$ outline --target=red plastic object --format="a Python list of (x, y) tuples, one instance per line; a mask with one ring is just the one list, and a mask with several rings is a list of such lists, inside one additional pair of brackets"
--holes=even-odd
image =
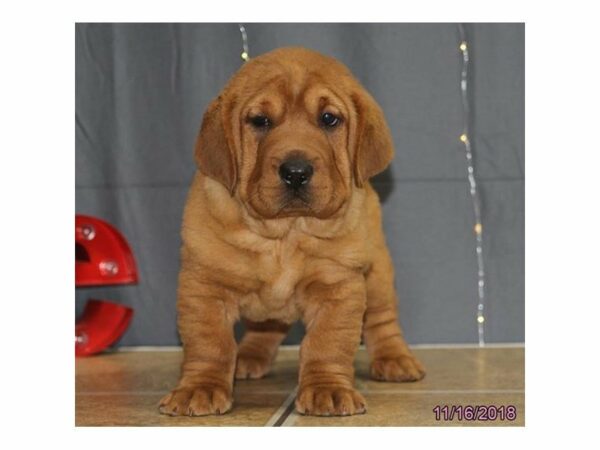
[[(75, 215), (75, 259), (76, 287), (134, 284), (138, 281), (137, 269), (133, 255), (127, 242), (120, 232), (114, 227), (106, 222), (94, 217), (81, 215)], [(76, 356), (88, 356), (102, 351), (118, 340), (130, 325), (134, 309), (104, 300), (88, 300), (82, 315), (76, 324), (75, 331), (76, 339), (75, 344)]]
[(107, 301), (101, 300), (89, 300), (86, 304), (85, 309), (80, 319), (77, 323), (75, 332), (76, 338), (76, 357), (87, 356), (100, 352), (118, 340), (125, 331), (129, 325), (133, 315), (133, 309)]
[(76, 262), (75, 267), (76, 287), (138, 283), (138, 276), (135, 261), (128, 243), (118, 230), (106, 222), (93, 217), (82, 215), (76, 215), (75, 222), (75, 243)]

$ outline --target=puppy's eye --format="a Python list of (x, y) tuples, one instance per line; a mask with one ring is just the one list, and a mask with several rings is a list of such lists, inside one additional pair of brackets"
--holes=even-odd
[(271, 122), (269, 118), (265, 116), (260, 115), (258, 116), (254, 116), (249, 118), (249, 122), (256, 128), (263, 129), (268, 128), (271, 124)]
[(338, 117), (331, 113), (326, 112), (324, 113), (323, 113), (320, 119), (322, 124), (327, 127), (331, 128), (335, 127), (340, 123), (340, 119)]

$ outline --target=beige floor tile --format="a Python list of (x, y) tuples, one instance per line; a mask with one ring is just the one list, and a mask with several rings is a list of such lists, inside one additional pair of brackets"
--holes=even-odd
[(178, 380), (182, 355), (182, 351), (158, 352), (144, 352), (109, 353), (87, 358), (76, 359), (76, 425), (151, 426), (264, 426), (294, 389), (297, 382), (297, 365), (294, 351), (283, 351), (271, 374), (260, 380), (244, 380), (236, 382), (233, 409), (231, 413), (216, 417), (170, 417), (159, 414), (157, 405), (160, 399), (174, 387)]
[[(490, 393), (486, 394), (473, 394), (419, 393), (396, 393), (392, 394), (381, 392), (375, 394), (365, 394), (369, 410), (364, 415), (347, 417), (323, 417), (301, 416), (293, 412), (283, 424), (285, 426), (520, 426), (524, 425), (524, 394), (505, 394)], [(442, 407), (447, 404), (449, 409), (453, 406), (476, 406), (480, 405), (491, 406), (497, 411), (500, 406), (507, 407), (511, 405), (515, 407), (516, 416), (514, 420), (510, 421), (505, 416), (503, 421), (498, 417), (494, 420), (466, 420), (463, 416), (461, 421), (457, 414), (450, 420), (444, 420), (443, 412), (439, 416), (440, 420), (436, 420), (434, 409), (438, 405)]]
[[(161, 397), (174, 387), (178, 379), (182, 355), (180, 351), (150, 351), (110, 353), (76, 360), (76, 425), (180, 426), (262, 426), (276, 422), (298, 426), (458, 426), (462, 425), (511, 426), (524, 424), (524, 350), (520, 348), (469, 348), (419, 349), (414, 352), (426, 366), (427, 375), (424, 380), (414, 383), (382, 383), (368, 379), (368, 361), (364, 349), (359, 352), (356, 363), (357, 387), (366, 397), (369, 407), (366, 415), (340, 418), (326, 418), (304, 417), (291, 412), (293, 405), (284, 412), (283, 403), (292, 399), (298, 376), (298, 348), (282, 348), (271, 374), (262, 380), (236, 381), (234, 409), (228, 414), (216, 417), (169, 417), (158, 414), (157, 404)], [(433, 409), (437, 405), (488, 405), (501, 406), (514, 405), (517, 409), (517, 418), (513, 421), (436, 421)]]
[(357, 387), (364, 391), (392, 390), (427, 391), (432, 389), (443, 390), (479, 390), (502, 389), (524, 390), (524, 348), (518, 348), (442, 348), (440, 349), (417, 349), (413, 352), (425, 366), (427, 374), (423, 380), (415, 383), (384, 383), (370, 380), (368, 374), (368, 362), (366, 352), (359, 352), (356, 365)]
[[(165, 394), (175, 387), (179, 377), (182, 358), (182, 351), (155, 351), (131, 352), (124, 352), (108, 353), (91, 357), (76, 359), (76, 393), (118, 393), (149, 392)], [(297, 364), (295, 356), (298, 352), (283, 350), (278, 358), (271, 373), (266, 377), (260, 380), (236, 381), (236, 390), (258, 392), (278, 392), (289, 393), (295, 386), (297, 382)]]
[(163, 394), (141, 393), (127, 394), (78, 394), (76, 398), (76, 426), (264, 426), (277, 410), (288, 394), (283, 393), (251, 394), (236, 392), (234, 398), (234, 410), (230, 413), (219, 416), (193, 417), (172, 417), (159, 414), (157, 405)]

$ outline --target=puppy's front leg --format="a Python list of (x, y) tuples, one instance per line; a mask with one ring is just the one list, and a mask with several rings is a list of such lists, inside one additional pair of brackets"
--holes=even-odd
[(221, 287), (198, 279), (198, 273), (193, 273), (183, 268), (179, 280), (179, 289), (177, 306), (179, 331), (183, 345), (184, 355), (180, 380), (176, 388), (160, 401), (160, 412), (164, 414), (198, 416), (224, 413), (231, 409), (233, 380), (237, 348), (233, 332), (235, 314)]
[(412, 353), (404, 339), (403, 334), (397, 319), (397, 301), (394, 286), (392, 261), (386, 249), (382, 247), (367, 277), (367, 309), (365, 315), (363, 332), (368, 354), (371, 360), (371, 375), (375, 380), (400, 382), (421, 380), (425, 375), (425, 369)]
[(296, 404), (297, 411), (302, 414), (323, 416), (360, 414), (366, 412), (366, 403), (363, 397), (354, 387), (354, 374), (353, 361), (360, 342), (362, 319), (366, 305), (366, 291), (363, 277), (355, 275), (350, 279), (333, 284), (313, 282), (306, 289), (304, 321), (306, 325), (307, 333), (300, 348), (300, 365), (299, 388)]

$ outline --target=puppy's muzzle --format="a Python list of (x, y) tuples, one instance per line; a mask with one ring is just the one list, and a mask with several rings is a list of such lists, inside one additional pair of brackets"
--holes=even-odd
[(305, 186), (309, 183), (314, 171), (313, 167), (305, 158), (291, 158), (282, 163), (279, 168), (279, 176), (285, 185), (292, 190), (297, 191)]

